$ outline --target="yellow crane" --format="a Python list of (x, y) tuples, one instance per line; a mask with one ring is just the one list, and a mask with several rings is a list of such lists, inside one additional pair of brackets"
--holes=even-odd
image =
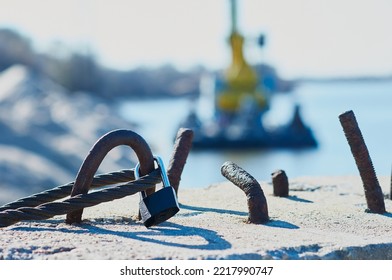
[[(231, 20), (232, 24), (229, 39), (232, 55), (231, 63), (224, 73), (223, 84), (219, 78), (217, 90), (213, 85), (208, 91), (203, 85), (201, 93), (214, 108), (213, 113), (207, 118), (200, 119), (196, 110), (192, 110), (181, 126), (191, 128), (194, 132), (192, 147), (202, 149), (243, 149), (260, 147), (279, 148), (277, 147), (294, 148), (313, 147), (317, 146), (317, 142), (310, 128), (305, 125), (300, 116), (299, 107), (295, 108), (293, 119), (287, 124), (275, 127), (264, 126), (263, 115), (269, 108), (269, 96), (260, 81), (262, 77), (247, 62), (243, 54), (244, 38), (237, 29), (237, 13), (236, 0), (230, 0), (231, 8)], [(259, 43), (262, 44), (263, 40), (261, 36)]]
[(259, 80), (260, 78), (256, 72), (247, 62), (244, 56), (243, 51), (244, 38), (237, 29), (237, 11), (236, 0), (230, 0), (231, 8), (231, 23), (232, 21), (231, 33), (229, 39), (232, 55), (232, 60), (230, 65), (224, 74), (224, 77), (226, 85), (225, 89), (220, 93), (217, 99), (217, 106), (221, 111), (229, 113), (235, 113), (239, 111), (244, 100), (250, 100), (256, 104), (261, 111), (265, 110), (268, 107), (266, 95), (259, 87)]

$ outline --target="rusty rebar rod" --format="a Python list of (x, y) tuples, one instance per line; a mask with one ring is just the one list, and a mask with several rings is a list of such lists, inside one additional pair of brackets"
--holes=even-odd
[(247, 198), (248, 211), (249, 213), (247, 222), (255, 224), (261, 224), (265, 223), (269, 221), (267, 201), (264, 195), (264, 193), (260, 185), (255, 178), (246, 171), (233, 162), (229, 161), (223, 164), (221, 168), (221, 174), (230, 181), (242, 190), (245, 194)]
[(386, 212), (382, 190), (377, 177), (366, 145), (354, 114), (351, 110), (339, 115), (339, 119), (342, 126), (353, 156), (360, 174), (363, 183), (368, 209), (368, 211), (381, 214)]
[(273, 192), (274, 196), (283, 197), (288, 197), (289, 195), (289, 185), (288, 178), (284, 170), (276, 170), (271, 174), (272, 176)]
[(167, 172), (167, 175), (172, 186), (175, 191), (178, 197), (178, 191), (182, 173), (186, 162), (187, 158), (192, 146), (193, 134), (193, 130), (186, 128), (180, 128), (177, 133), (176, 139), (174, 145), (172, 156), (170, 160)]

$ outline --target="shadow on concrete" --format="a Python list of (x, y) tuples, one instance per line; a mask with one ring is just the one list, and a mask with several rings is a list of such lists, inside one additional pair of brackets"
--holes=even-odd
[[(194, 213), (188, 213), (184, 215), (193, 216), (198, 215), (204, 212), (213, 212), (223, 214), (229, 214), (242, 216), (247, 217), (248, 213), (246, 212), (229, 210), (223, 209), (209, 208), (192, 206), (180, 204), (180, 208), (194, 211), (198, 211)], [(271, 219), (270, 221), (262, 225), (273, 227), (276, 227), (288, 229), (299, 229), (299, 227), (293, 224), (284, 221)], [(304, 201), (309, 203), (313, 203), (312, 201), (304, 200)], [(303, 202), (302, 199), (298, 199), (302, 202)], [(288, 198), (291, 199), (292, 197)], [(297, 199), (296, 197), (293, 198)]]
[(213, 208), (201, 207), (186, 205), (180, 203), (179, 205), (181, 209), (192, 210), (190, 211), (195, 211), (197, 212), (193, 214), (196, 215), (197, 215), (203, 212), (212, 212), (222, 214), (229, 214), (242, 216), (246, 216), (249, 214), (246, 212), (232, 210), (222, 209)]
[[(88, 223), (84, 223), (76, 227), (74, 226), (67, 228), (56, 228), (16, 227), (12, 230), (21, 231), (29, 231), (33, 232), (40, 231), (53, 231), (67, 233), (92, 235), (90, 234), (105, 235), (112, 235), (118, 237), (134, 239), (140, 241), (153, 243), (166, 246), (178, 247), (190, 249), (209, 250), (223, 250), (231, 248), (232, 246), (229, 242), (224, 239), (214, 231), (198, 227), (193, 227), (185, 226), (169, 222), (165, 222), (159, 225), (144, 231), (117, 231), (105, 228), (104, 225), (108, 223), (101, 223), (103, 226), (96, 226), (101, 224), (94, 222), (94, 224)], [(128, 226), (142, 226), (141, 224), (133, 223)], [(205, 240), (200, 242), (200, 238)], [(166, 240), (162, 240), (164, 236)]]
[(265, 226), (281, 228), (290, 229), (297, 229), (301, 228), (296, 225), (288, 222), (287, 222), (279, 220), (271, 219), (270, 221), (263, 225), (265, 225)]
[(296, 196), (287, 196), (289, 197), (284, 197), (287, 199), (299, 202), (308, 203), (312, 203), (314, 202), (306, 199), (300, 198)]

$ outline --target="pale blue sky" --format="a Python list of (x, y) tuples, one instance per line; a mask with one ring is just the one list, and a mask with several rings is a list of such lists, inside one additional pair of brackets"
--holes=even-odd
[[(134, 68), (141, 65), (156, 66), (167, 63), (171, 63), (180, 68), (185, 69), (197, 64), (216, 69), (225, 67), (229, 62), (230, 54), (226, 41), (229, 31), (229, 0), (45, 0), (35, 1), (13, 0), (0, 0), (0, 27), (16, 27), (26, 35), (31, 36), (36, 47), (46, 51), (54, 40), (61, 40), (74, 47), (92, 50), (103, 64), (124, 69)], [(256, 62), (264, 61), (275, 66), (284, 77), (356, 75), (379, 75), (392, 74), (392, 1), (384, 0), (239, 0), (239, 29), (248, 38), (245, 53), (249, 61)], [(266, 34), (266, 45), (262, 50), (256, 45), (254, 39), (261, 33)]]

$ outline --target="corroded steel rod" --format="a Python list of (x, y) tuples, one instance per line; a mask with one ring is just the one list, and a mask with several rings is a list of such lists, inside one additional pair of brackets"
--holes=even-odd
[(272, 176), (273, 192), (274, 196), (283, 197), (288, 197), (289, 195), (289, 185), (288, 178), (284, 170), (276, 170), (271, 174)]
[(185, 128), (180, 128), (177, 134), (176, 139), (174, 145), (172, 156), (170, 160), (168, 168), (167, 173), (169, 180), (177, 195), (178, 195), (178, 191), (182, 173), (189, 153), (191, 149), (193, 137), (193, 130)]
[(348, 111), (338, 116), (349, 145), (354, 158), (362, 180), (366, 198), (368, 210), (372, 212), (381, 214), (386, 212), (385, 207), (384, 199), (381, 187), (378, 180), (366, 145), (354, 114), (353, 111)]
[(265, 223), (269, 221), (268, 210), (267, 202), (262, 189), (260, 185), (255, 178), (254, 178), (247, 172), (236, 164), (232, 162), (228, 161), (222, 165), (221, 170), (222, 175), (242, 190), (246, 194), (247, 199), (248, 210), (249, 214), (247, 223), (260, 224)]

